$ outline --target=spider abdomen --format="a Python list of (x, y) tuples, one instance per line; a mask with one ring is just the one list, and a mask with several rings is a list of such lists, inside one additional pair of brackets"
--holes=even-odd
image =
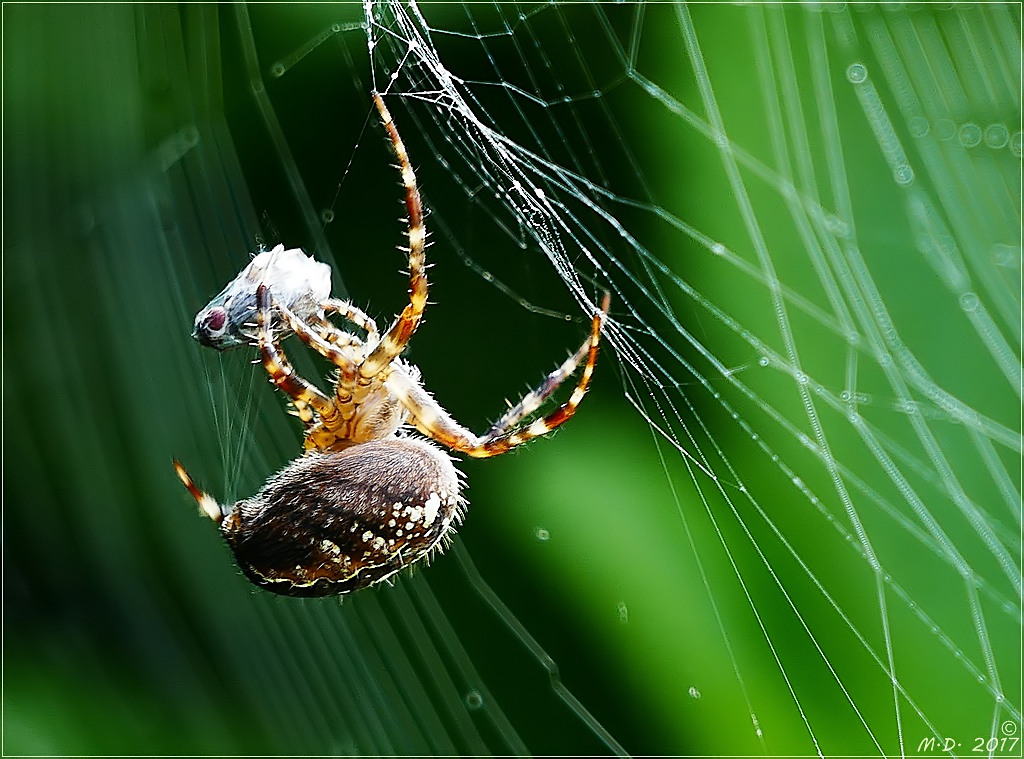
[(460, 494), (460, 475), (447, 454), (419, 439), (395, 437), (361, 444), (337, 452), (305, 454), (274, 475), (254, 497), (237, 502), (221, 522), (221, 530), (245, 575), (254, 583), (272, 592), (292, 596), (321, 596), (354, 591), (384, 579), (429, 554), (462, 519), (464, 501)]

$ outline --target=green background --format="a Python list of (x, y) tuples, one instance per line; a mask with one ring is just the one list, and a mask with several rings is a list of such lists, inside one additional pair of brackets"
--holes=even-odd
[[(370, 75), (361, 31), (338, 34), (277, 81), (268, 67), (333, 23), (359, 22), (361, 6), (4, 5), (4, 751), (9, 754), (589, 753), (609, 750), (572, 696), (631, 754), (814, 754), (805, 718), (825, 753), (873, 753), (898, 751), (891, 684), (758, 513), (761, 507), (877, 652), (884, 652), (874, 574), (696, 378), (658, 354), (678, 386), (675, 401), (703, 451), (713, 439), (727, 461), (712, 463), (726, 493), (691, 468), (627, 402), (637, 377), (610, 348), (602, 354), (592, 393), (565, 430), (510, 456), (464, 463), (472, 506), (455, 551), (390, 586), (338, 600), (283, 600), (251, 589), (175, 478), (169, 460), (178, 456), (205, 488), (227, 500), (247, 495), (299, 450), (300, 429), (243, 351), (218, 357), (189, 339), (192, 315), (240, 269), (257, 239), (303, 246), (335, 264), (335, 293), (351, 297), (383, 322), (402, 306), (400, 188), (369, 100)], [(444, 139), (421, 107), (390, 100), (431, 208), (433, 306), (409, 353), (440, 403), (477, 431), (579, 344), (587, 324), (544, 258), (497, 229), (485, 198), (468, 197), (434, 157)], [(586, 85), (572, 57), (582, 51), (604, 102), (578, 104), (593, 155), (580, 172), (680, 218), (754, 262), (714, 142), (637, 88), (612, 83), (622, 64), (601, 54), (599, 14), (573, 6), (531, 16), (531, 28), (551, 64), (540, 86), (578, 96)], [(903, 201), (856, 98), (843, 89), (845, 61), (836, 51), (831, 74), (861, 246), (902, 337), (943, 388), (1019, 435), (1019, 403), (952, 299), (916, 251)], [(888, 570), (942, 629), (938, 637), (887, 587), (898, 676), (942, 736), (985, 736), (1006, 716), (955, 655), (982, 660), (960, 583), (926, 546), (866, 502), (859, 504)], [(623, 325), (653, 330), (697, 369), (842, 522), (843, 510), (818, 459), (727, 383), (675, 329), (682, 323), (729, 368), (757, 361), (746, 343), (607, 236), (626, 268), (665, 287), (671, 320), (637, 297), (638, 317), (616, 302), (612, 313)], [(695, 6), (691, 13), (732, 141), (774, 166), (756, 48), (759, 9)], [(620, 209), (631, 231), (679, 276), (771, 347), (782, 351), (767, 289), (710, 259), (700, 245), (649, 214)], [(936, 487), (934, 471), (911, 472), (977, 574), (1012, 602), (1008, 610), (983, 601), (1007, 699), (1020, 707), (1020, 608), (998, 567)], [(782, 283), (826, 309), (778, 183), (744, 173)], [(695, 78), (671, 9), (651, 9), (637, 67), (700, 114)], [(967, 435), (946, 417), (937, 426), (958, 475), (1019, 564), (1019, 522), (999, 510), (998, 490)], [(817, 382), (840, 388), (847, 345), (837, 332), (794, 310), (792, 318), (805, 368)], [(974, 191), (1019, 195), (1019, 115), (994, 99), (978, 122), (1006, 122), (1018, 148), (970, 158), (994, 165)], [(823, 412), (837, 460), (897, 504), (900, 496), (839, 413)], [(496, 41), (489, 59), (479, 38), (437, 39), (451, 70), (517, 77), (515, 52)], [(879, 367), (863, 362), (860, 388), (879, 397), (869, 420), (923, 462), (920, 445), (890, 406)], [(780, 372), (750, 377), (749, 386), (798, 429), (807, 424), (791, 378)], [(1019, 224), (994, 215), (965, 229), (1000, 240), (1013, 259), (1008, 288), (1019, 292)], [(246, 56), (255, 51), (283, 142), (276, 142), (250, 86)], [(808, 76), (804, 9), (785, 10), (798, 75)], [(575, 140), (528, 112), (557, 163)], [(533, 305), (576, 316), (569, 321), (529, 312), (479, 274), (482, 267)], [(425, 5), (432, 26), (468, 29), (464, 9)], [(490, 116), (514, 139), (529, 139), (522, 122), (495, 100)], [(903, 728), (907, 751), (932, 732), (907, 710)], [(604, 15), (627, 41), (635, 6)], [(1019, 449), (997, 451), (1019, 493)], [(859, 30), (871, 30), (876, 9), (850, 11)], [(809, 93), (799, 115), (813, 128), (821, 117)], [(912, 22), (958, 10), (902, 10)], [(297, 366), (314, 378), (326, 369), (297, 354)], [(878, 79), (890, 114), (896, 100)], [(627, 276), (611, 278), (634, 298)]]

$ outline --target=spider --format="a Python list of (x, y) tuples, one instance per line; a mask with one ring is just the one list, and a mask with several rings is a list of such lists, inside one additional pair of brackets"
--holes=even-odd
[[(351, 592), (388, 579), (401, 569), (442, 550), (463, 517), (467, 503), (461, 494), (464, 476), (455, 468), (452, 457), (428, 440), (408, 435), (408, 426), (453, 451), (476, 457), (497, 456), (570, 420), (588, 389), (596, 362), (601, 329), (610, 302), (608, 293), (593, 318), (589, 336), (580, 349), (482, 435), (474, 434), (454, 420), (421, 385), (419, 370), (399, 357), (421, 321), (427, 298), (423, 213), (415, 176), (402, 140), (379, 93), (372, 97), (399, 161), (408, 215), (409, 302), (383, 336), (371, 318), (340, 300), (325, 302), (324, 314), (307, 322), (300, 318), (263, 283), (256, 286), (256, 347), (271, 382), (288, 396), (305, 426), (304, 453), (271, 477), (257, 494), (228, 507), (198, 488), (178, 461), (174, 462), (177, 474), (207, 516), (218, 524), (244, 575), (257, 586), (287, 596), (321, 596)], [(337, 370), (333, 393), (326, 394), (294, 371), (274, 331), (276, 314), (301, 341), (334, 364)], [(547, 416), (521, 424), (585, 360), (583, 372), (570, 398)], [(366, 332), (365, 340), (340, 329), (326, 318), (326, 313), (337, 313)]]

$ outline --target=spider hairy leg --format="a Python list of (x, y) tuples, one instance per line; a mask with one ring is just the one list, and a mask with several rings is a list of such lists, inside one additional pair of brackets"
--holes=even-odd
[[(476, 458), (484, 458), (502, 454), (515, 447), (550, 432), (570, 419), (586, 394), (596, 365), (601, 331), (610, 303), (610, 294), (605, 293), (600, 310), (593, 315), (591, 333), (586, 344), (586, 362), (581, 376), (569, 399), (551, 413), (523, 427), (508, 431), (504, 429), (478, 436), (460, 425), (421, 387), (401, 371), (393, 371), (386, 381), (388, 387), (409, 410), (414, 424), (421, 432), (450, 448)], [(534, 411), (543, 399), (537, 400), (538, 391), (534, 391), (514, 411), (531, 406)], [(502, 425), (506, 428), (519, 419), (510, 419)], [(541, 393), (547, 388), (543, 387), (538, 389)], [(561, 374), (561, 369), (552, 374)], [(572, 362), (572, 358), (563, 367)]]
[(178, 477), (199, 505), (201, 512), (218, 524), (222, 521), (225, 510), (212, 496), (202, 491), (197, 487), (180, 462), (176, 459), (172, 459), (175, 470)]
[[(379, 332), (375, 321), (358, 307), (346, 301), (331, 298), (321, 304), (326, 314), (336, 313), (344, 319), (361, 328), (367, 332), (367, 343), (373, 344), (379, 340)], [(342, 332), (334, 328), (332, 334)], [(334, 327), (328, 322), (324, 322), (325, 326)]]
[(293, 410), (293, 414), (296, 416), (307, 426), (311, 425), (315, 420), (315, 416), (313, 412), (305, 402), (298, 400), (292, 400)]
[(257, 325), (258, 345), (263, 365), (274, 385), (282, 390), (295, 401), (299, 401), (313, 409), (319, 416), (324, 425), (328, 427), (338, 418), (338, 412), (331, 400), (313, 385), (296, 374), (284, 354), (272, 337), (270, 323), (270, 291), (265, 285), (260, 285), (257, 291)]
[[(280, 303), (274, 303), (275, 308), (282, 314), (292, 331), (307, 345), (334, 364), (339, 370), (339, 385), (347, 386), (353, 384), (356, 370), (356, 365), (342, 350), (337, 344), (330, 342), (315, 332), (286, 306)], [(347, 341), (344, 345), (351, 344)]]
[[(600, 311), (595, 313), (592, 320), (592, 330), (587, 346), (587, 360), (580, 379), (568, 400), (548, 415), (531, 423), (526, 427), (511, 432), (499, 431), (496, 436), (487, 436), (483, 445), (478, 452), (468, 452), (471, 456), (484, 457), (497, 455), (525, 442), (548, 433), (567, 421), (571, 418), (587, 393), (596, 364), (602, 327), (610, 306), (610, 292), (603, 295)], [(506, 428), (519, 420), (514, 418), (506, 424)], [(560, 378), (554, 387), (562, 382)], [(541, 398), (534, 407), (540, 404)], [(521, 417), (531, 411), (526, 411)]]
[(558, 368), (549, 374), (541, 384), (522, 398), (518, 404), (510, 408), (492, 426), (485, 434), (485, 437), (496, 437), (502, 435), (524, 418), (536, 411), (544, 402), (562, 383), (566, 379), (573, 374), (579, 365), (589, 353), (590, 345), (590, 336), (582, 346)]
[(406, 205), (408, 216), (408, 244), (410, 281), (409, 301), (395, 322), (360, 367), (359, 374), (363, 379), (375, 376), (401, 353), (419, 324), (427, 302), (428, 288), (425, 261), (426, 230), (423, 221), (423, 211), (417, 183), (407, 151), (390, 114), (379, 93), (373, 92), (373, 98), (398, 159), (406, 195)]

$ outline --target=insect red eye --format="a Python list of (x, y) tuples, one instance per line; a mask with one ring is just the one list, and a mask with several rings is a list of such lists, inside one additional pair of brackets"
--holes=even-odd
[(204, 328), (213, 333), (220, 333), (225, 327), (227, 319), (227, 314), (225, 309), (217, 307), (210, 310), (204, 321)]

